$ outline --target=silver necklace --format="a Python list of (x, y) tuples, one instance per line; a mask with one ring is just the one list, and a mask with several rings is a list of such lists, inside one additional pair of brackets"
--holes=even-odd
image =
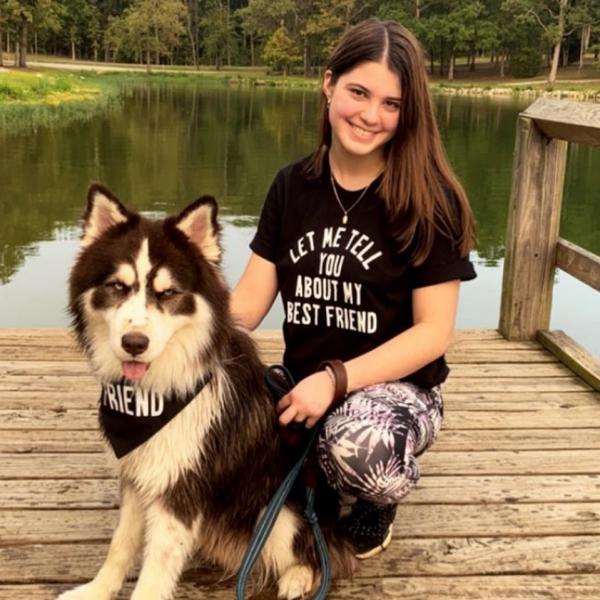
[(348, 219), (348, 215), (353, 208), (359, 203), (366, 193), (370, 186), (372, 182), (369, 183), (363, 190), (355, 202), (346, 210), (340, 199), (337, 191), (336, 184), (335, 180), (332, 174), (330, 174), (330, 179), (335, 198), (343, 213), (342, 223), (347, 225)]

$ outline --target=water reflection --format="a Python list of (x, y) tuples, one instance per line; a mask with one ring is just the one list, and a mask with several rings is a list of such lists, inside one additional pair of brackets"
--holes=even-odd
[[(12, 293), (10, 287), (17, 274), (38, 252), (50, 252), (41, 242), (65, 243), (56, 260), (68, 264), (76, 245), (70, 241), (59, 242), (64, 231), (69, 240), (84, 208), (85, 193), (90, 181), (99, 180), (111, 188), (126, 203), (139, 211), (176, 212), (200, 194), (213, 194), (220, 200), (222, 213), (227, 219), (230, 240), (238, 237), (228, 258), (237, 268), (247, 260), (247, 240), (271, 180), (279, 168), (311, 151), (315, 143), (319, 95), (312, 90), (250, 88), (165, 83), (146, 85), (128, 84), (119, 100), (89, 114), (40, 111), (23, 117), (21, 125), (0, 113), (0, 283), (0, 307)], [(440, 127), (449, 158), (468, 191), (478, 222), (478, 265), (498, 270), (503, 257), (517, 113), (530, 103), (511, 100), (438, 96), (435, 100)], [(600, 255), (600, 150), (574, 146), (570, 150), (560, 235)], [(65, 321), (62, 314), (47, 323), (59, 325)]]

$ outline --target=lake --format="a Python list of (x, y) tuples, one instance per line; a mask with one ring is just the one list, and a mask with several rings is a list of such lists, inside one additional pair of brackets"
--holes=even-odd
[[(278, 168), (309, 153), (315, 145), (318, 92), (310, 90), (228, 87), (220, 84), (190, 83), (127, 84), (117, 98), (93, 112), (51, 108), (31, 114), (23, 112), (17, 122), (0, 118), (0, 327), (63, 327), (69, 323), (66, 311), (68, 271), (78, 247), (79, 219), (84, 210), (87, 187), (91, 181), (100, 181), (112, 189), (127, 205), (147, 214), (158, 216), (177, 211), (202, 194), (211, 194), (218, 198), (224, 230), (224, 270), (231, 286), (240, 276), (249, 255), (248, 244), (253, 235), (266, 191)], [(499, 317), (505, 235), (517, 114), (532, 102), (505, 99), (435, 96), (438, 121), (450, 160), (467, 191), (478, 222), (478, 248), (470, 255), (480, 277), (461, 286), (461, 299), (457, 323), (458, 328), (497, 328)], [(564, 205), (561, 220), (561, 236), (600, 255), (600, 150), (574, 146), (570, 147)], [(556, 270), (551, 329), (562, 329), (594, 354), (600, 355), (600, 295), (564, 272)], [(261, 327), (279, 329), (284, 314), (278, 300)]]

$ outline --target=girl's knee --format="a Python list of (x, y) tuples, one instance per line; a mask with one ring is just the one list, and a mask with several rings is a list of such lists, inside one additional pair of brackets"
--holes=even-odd
[(326, 439), (321, 439), (318, 452), (319, 462), (330, 486), (340, 493), (351, 495), (382, 504), (397, 503), (414, 488), (419, 478), (419, 470), (413, 455), (407, 451), (406, 441), (396, 439), (394, 443), (381, 443), (368, 447), (347, 440), (338, 440), (334, 445)]

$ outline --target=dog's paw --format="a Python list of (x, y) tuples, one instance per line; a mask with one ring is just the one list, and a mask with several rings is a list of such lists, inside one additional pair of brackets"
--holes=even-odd
[(58, 596), (56, 600), (111, 600), (111, 594), (102, 589), (93, 581), (88, 583), (63, 593)]
[(303, 565), (294, 565), (286, 570), (278, 582), (278, 598), (283, 598), (286, 600), (293, 600), (298, 598), (302, 598), (309, 593), (313, 586), (313, 572), (311, 568)]

